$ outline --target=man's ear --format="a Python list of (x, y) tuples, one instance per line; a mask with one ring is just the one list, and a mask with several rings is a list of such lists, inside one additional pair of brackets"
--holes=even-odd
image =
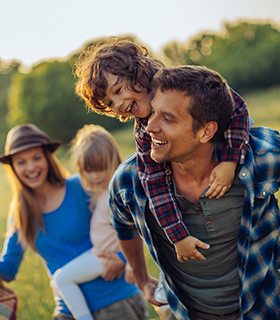
[(203, 128), (202, 131), (200, 141), (201, 143), (205, 143), (210, 141), (214, 136), (218, 129), (218, 125), (217, 122), (213, 121), (209, 121), (211, 122), (206, 123)]

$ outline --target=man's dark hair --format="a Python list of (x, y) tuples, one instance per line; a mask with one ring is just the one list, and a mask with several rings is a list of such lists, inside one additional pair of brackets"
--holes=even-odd
[(234, 108), (234, 104), (230, 90), (225, 79), (218, 73), (203, 66), (178, 66), (180, 67), (168, 68), (161, 68), (154, 77), (152, 84), (154, 92), (157, 90), (164, 92), (168, 90), (177, 90), (185, 93), (185, 95), (191, 97), (191, 106), (189, 106), (187, 110), (193, 119), (193, 130), (195, 134), (206, 122), (214, 121), (218, 123), (218, 129), (211, 141), (215, 141), (219, 139), (223, 136), (224, 131), (228, 128)]

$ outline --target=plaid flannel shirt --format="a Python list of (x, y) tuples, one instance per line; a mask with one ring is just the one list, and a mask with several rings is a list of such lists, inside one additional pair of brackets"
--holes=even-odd
[[(279, 299), (274, 270), (280, 267), (280, 243), (279, 239), (280, 219), (278, 205), (274, 193), (278, 191), (280, 183), (280, 138), (279, 133), (270, 129), (269, 128), (252, 128), (247, 149), (245, 161), (240, 170), (239, 177), (245, 185), (244, 208), (241, 219), (238, 243), (238, 263), (240, 286), (240, 302), (241, 320), (276, 320), (279, 310)], [(153, 258), (165, 275), (167, 282), (169, 277), (168, 273), (163, 270), (158, 259), (157, 253), (152, 241), (152, 237), (145, 220), (145, 210), (148, 200), (137, 173), (136, 153), (123, 163), (117, 170), (110, 184), (110, 204), (112, 212), (111, 218), (113, 227), (117, 230), (119, 240), (129, 240), (139, 235), (143, 238)], [(169, 304), (177, 320), (189, 319), (187, 309), (178, 299), (175, 288), (170, 286), (165, 282), (166, 291)]]
[[(174, 243), (185, 238), (189, 233), (187, 227), (182, 220), (182, 216), (172, 190), (169, 170), (167, 176), (165, 173), (168, 168), (165, 163), (159, 164), (152, 160), (150, 156), (151, 142), (150, 137), (145, 130), (148, 120), (147, 118), (143, 119), (136, 118), (135, 139), (138, 153), (137, 158), (138, 173), (143, 186), (149, 201), (150, 209), (161, 227), (162, 227), (171, 243)], [(235, 107), (230, 126), (225, 132), (226, 145), (221, 156), (220, 161), (228, 161), (235, 162), (243, 164), (246, 152), (246, 141), (248, 141), (249, 127), (249, 119), (247, 107), (245, 101), (236, 93), (231, 89), (233, 99), (235, 103)]]

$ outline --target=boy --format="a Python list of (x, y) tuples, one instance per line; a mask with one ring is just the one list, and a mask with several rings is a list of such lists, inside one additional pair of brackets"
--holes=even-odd
[[(182, 215), (173, 194), (169, 167), (165, 164), (159, 164), (150, 159), (150, 138), (145, 130), (150, 114), (150, 102), (152, 95), (151, 81), (158, 70), (163, 67), (162, 62), (148, 55), (147, 50), (138, 46), (127, 40), (116, 40), (110, 39), (105, 43), (86, 48), (77, 59), (75, 73), (78, 80), (76, 84), (76, 92), (86, 103), (88, 107), (96, 112), (118, 117), (122, 122), (134, 116), (136, 121), (135, 130), (135, 137), (138, 155), (137, 156), (139, 176), (149, 201), (149, 205), (152, 212), (159, 224), (163, 229), (171, 243), (175, 246), (177, 257), (180, 262), (192, 260), (205, 260), (205, 258), (196, 248), (208, 249), (209, 245), (191, 236), (182, 220)], [(241, 97), (231, 90), (235, 106), (229, 128), (225, 132), (224, 147), (220, 164), (212, 171), (209, 181), (210, 187), (205, 196), (220, 198), (231, 186), (237, 164), (243, 164), (245, 156), (249, 129), (249, 118), (246, 104)]]

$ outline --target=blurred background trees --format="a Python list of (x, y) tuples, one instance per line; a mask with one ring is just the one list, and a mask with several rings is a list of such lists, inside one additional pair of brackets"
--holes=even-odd
[(8, 98), (8, 103), (9, 107), (7, 115), (7, 122), (10, 127), (20, 123), (35, 123), (52, 137), (57, 137), (65, 143), (69, 142), (77, 130), (85, 124), (92, 123), (98, 123), (111, 131), (121, 125), (116, 119), (108, 118), (92, 112), (88, 112), (84, 104), (74, 93), (74, 86), (75, 82), (69, 62), (52, 61), (54, 62), (44, 62), (34, 67), (30, 73), (26, 74), (17, 73), (13, 78), (10, 88)]
[(254, 90), (262, 89), (280, 84), (280, 46), (280, 32), (270, 24), (254, 24), (247, 22), (241, 22), (237, 23), (225, 23), (224, 28), (220, 34), (203, 33), (196, 36), (189, 40), (185, 45), (174, 42), (166, 45), (162, 50), (167, 62), (172, 65), (186, 64), (204, 65), (219, 72), (222, 76), (226, 78), (231, 87), (241, 94)]
[[(132, 126), (132, 122), (123, 124), (116, 119), (90, 112), (86, 108), (84, 102), (79, 100), (74, 91), (75, 78), (72, 73), (71, 63), (79, 52), (75, 52), (63, 61), (49, 60), (33, 66), (29, 73), (20, 73), (21, 65), (18, 61), (5, 62), (0, 60), (0, 150), (3, 150), (5, 136), (8, 130), (15, 125), (26, 123), (34, 123), (47, 132), (52, 139), (61, 139), (65, 145), (69, 142), (79, 128), (88, 123), (100, 124), (112, 132), (127, 126)], [(186, 43), (172, 42), (164, 46), (156, 56), (162, 60), (168, 66), (187, 64), (204, 65), (219, 72), (228, 82), (231, 87), (242, 95), (254, 91), (280, 85), (280, 31), (270, 24), (261, 24), (238, 21), (234, 23), (225, 23), (220, 33), (201, 33), (188, 40)], [(121, 37), (128, 38), (138, 44), (143, 45), (133, 36)], [(96, 39), (84, 46), (86, 46), (106, 39)], [(153, 53), (147, 48), (152, 55)]]

